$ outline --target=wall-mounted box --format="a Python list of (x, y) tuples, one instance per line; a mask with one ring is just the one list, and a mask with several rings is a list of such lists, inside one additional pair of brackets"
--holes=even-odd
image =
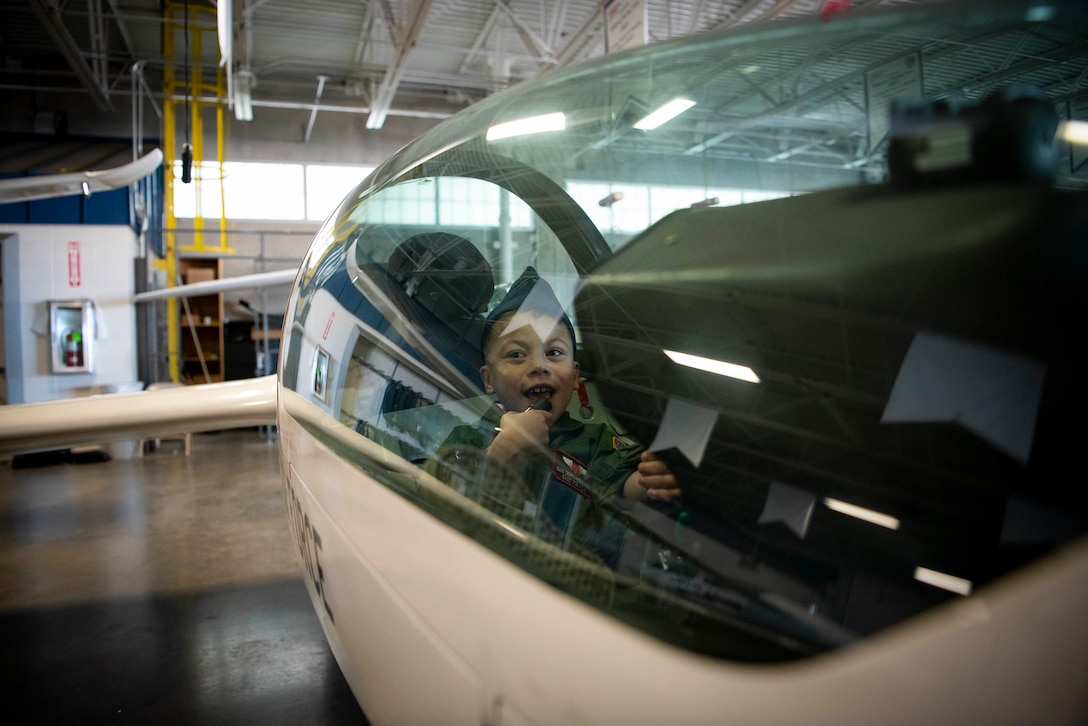
[(53, 374), (87, 373), (93, 372), (95, 327), (93, 303), (89, 300), (54, 301), (49, 301), (51, 370)]

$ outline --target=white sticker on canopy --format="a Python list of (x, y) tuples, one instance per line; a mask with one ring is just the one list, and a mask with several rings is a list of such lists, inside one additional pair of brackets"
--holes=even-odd
[(1045, 364), (1028, 357), (931, 333), (917, 333), (901, 367), (881, 419), (882, 423), (956, 422), (1022, 463), (1026, 463), (1031, 450), (1045, 374)]
[(759, 524), (781, 522), (803, 539), (806, 534), (814, 509), (816, 498), (814, 494), (799, 488), (776, 482), (771, 482), (763, 510), (758, 520)]
[(648, 450), (659, 451), (675, 447), (696, 467), (700, 466), (711, 434), (718, 418), (718, 411), (670, 397), (667, 403), (665, 412), (659, 429)]

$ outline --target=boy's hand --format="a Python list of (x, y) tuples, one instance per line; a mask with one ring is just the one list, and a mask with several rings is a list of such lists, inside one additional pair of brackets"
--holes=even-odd
[(632, 498), (643, 498), (660, 501), (668, 501), (678, 498), (682, 492), (676, 477), (664, 462), (651, 452), (645, 450), (641, 455), (641, 459), (636, 472), (629, 477), (628, 484), (625, 488), (625, 494)]
[(499, 431), (488, 450), (488, 455), (500, 461), (511, 463), (520, 455), (528, 453), (539, 453), (547, 446), (549, 439), (548, 414), (542, 410), (529, 409), (523, 412), (507, 412), (501, 417)]

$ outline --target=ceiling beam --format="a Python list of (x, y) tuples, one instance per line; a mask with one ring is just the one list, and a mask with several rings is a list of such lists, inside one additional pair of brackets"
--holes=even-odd
[(309, 120), (304, 132), (304, 143), (309, 143), (321, 100), (324, 88), (329, 77), (322, 75), (318, 75), (318, 85), (314, 101)]
[(500, 14), (499, 6), (495, 6), (492, 10), (487, 20), (477, 34), (470, 49), (466, 54), (459, 69), (460, 74), (467, 73), (471, 62), (480, 51), (483, 45), (494, 26)]
[(408, 21), (397, 42), (395, 56), (374, 96), (366, 123), (367, 129), (380, 129), (383, 125), (401, 80), (406, 70), (408, 57), (414, 49), (431, 4), (431, 0), (417, 0), (409, 15)]
[(559, 0), (550, 4), (553, 9), (552, 19), (548, 31), (548, 36), (546, 40), (549, 49), (554, 49), (557, 45), (566, 16), (567, 8), (568, 4), (567, 0)]
[(377, 0), (382, 12), (383, 16), (391, 41), (396, 48), (399, 44), (399, 35), (400, 31), (398, 25), (395, 14), (388, 0)]
[(59, 8), (53, 0), (31, 0), (31, 5), (60, 51), (89, 93), (94, 103), (101, 111), (113, 111), (112, 105), (104, 87), (98, 84), (94, 74), (83, 58), (75, 41), (64, 24)]
[(118, 7), (118, 0), (107, 0), (115, 22), (129, 55), (130, 60), (135, 58), (134, 43), (125, 21)]
[(517, 17), (504, 0), (497, 0), (497, 7), (503, 11), (514, 25), (516, 31), (529, 52), (544, 59), (539, 65), (541, 70), (546, 68), (551, 57), (551, 49), (530, 30), (521, 19)]
[(104, 89), (108, 87), (108, 74), (107, 49), (105, 25), (105, 19), (102, 9), (101, 0), (88, 0), (88, 30), (91, 47), (91, 69), (95, 79), (96, 85)]
[(569, 40), (559, 51), (554, 54), (557, 62), (557, 67), (562, 67), (582, 58), (587, 46), (594, 47), (601, 42), (604, 29), (604, 20), (603, 11), (607, 0), (601, 0), (582, 26), (572, 34)]

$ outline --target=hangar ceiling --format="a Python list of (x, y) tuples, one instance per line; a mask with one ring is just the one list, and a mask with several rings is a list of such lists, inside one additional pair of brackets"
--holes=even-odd
[[(306, 0), (219, 0), (233, 19), (229, 88), (235, 99), (248, 86), (254, 115), (264, 108), (297, 109), (303, 121), (317, 112), (366, 114), (368, 128), (380, 128), (388, 117), (402, 116), (441, 119), (490, 94), (525, 79), (605, 52), (603, 0)], [(163, 71), (173, 63), (180, 80), (185, 69), (209, 77), (218, 64), (215, 0), (189, 0), (165, 3), (159, 0), (0, 0), (0, 44), (5, 59), (0, 72), (1, 93), (78, 94), (72, 104), (91, 104), (104, 111), (126, 108), (134, 87), (134, 67), (152, 95), (163, 95)], [(647, 33), (651, 42), (733, 26), (826, 12), (826, 6), (876, 7), (919, 3), (903, 0), (646, 0)]]

